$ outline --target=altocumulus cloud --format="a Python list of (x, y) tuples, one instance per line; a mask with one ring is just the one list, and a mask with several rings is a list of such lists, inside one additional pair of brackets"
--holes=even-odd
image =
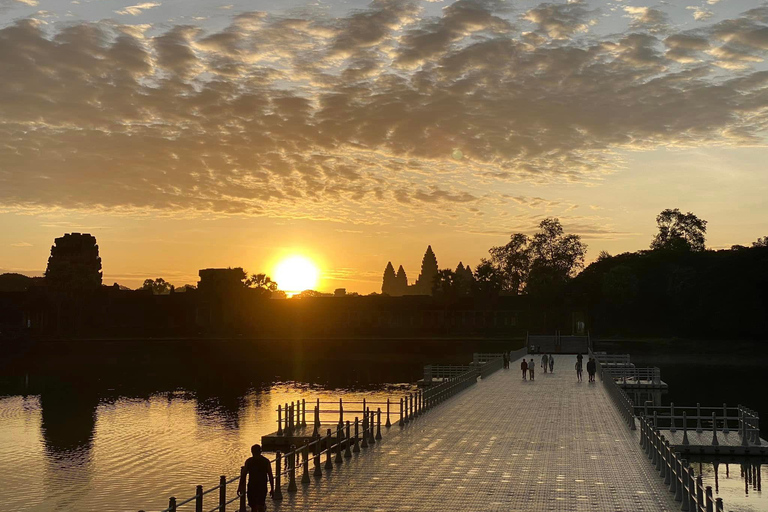
[[(113, 210), (287, 216), (366, 222), (385, 220), (407, 205), (429, 217), (469, 218), (480, 209), (520, 202), (494, 193), (494, 182), (592, 181), (617, 168), (619, 151), (668, 146), (762, 144), (768, 104), (768, 73), (754, 68), (768, 52), (768, 10), (764, 7), (686, 32), (675, 32), (658, 9), (626, 9), (631, 25), (626, 33), (599, 37), (593, 30), (601, 15), (580, 2), (545, 3), (525, 12), (510, 12), (503, 1), (460, 0), (445, 7), (440, 18), (425, 17), (420, 3), (402, 0), (376, 0), (366, 8), (338, 18), (288, 17), (255, 12), (236, 15), (227, 28), (213, 34), (185, 24), (159, 32), (148, 26), (128, 26), (112, 21), (51, 26), (34, 19), (20, 19), (0, 31), (0, 205), (4, 208), (103, 208)], [(133, 15), (158, 4), (143, 3), (124, 9)]]

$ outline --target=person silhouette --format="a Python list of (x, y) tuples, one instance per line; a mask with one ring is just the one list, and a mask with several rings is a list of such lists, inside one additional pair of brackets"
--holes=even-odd
[(529, 364), (528, 362), (528, 367), (530, 379), (532, 382), (534, 379), (535, 364), (533, 358), (531, 358)]
[(247, 459), (244, 464), (246, 474), (241, 478), (238, 491), (241, 496), (246, 487), (245, 477), (247, 476), (248, 480), (247, 489), (247, 496), (248, 504), (253, 512), (262, 512), (266, 511), (267, 480), (269, 481), (270, 487), (269, 495), (273, 497), (274, 489), (274, 479), (270, 461), (261, 454), (261, 447), (258, 443), (251, 447), (251, 451), (253, 456)]
[(525, 380), (526, 380), (527, 375), (528, 365), (527, 361), (523, 358), (522, 363), (521, 361), (522, 379)]
[(542, 355), (541, 360), (541, 364), (543, 368), (544, 373), (547, 373), (548, 365), (548, 356), (546, 353)]
[(582, 382), (582, 373), (583, 369), (581, 360), (577, 360), (576, 365), (575, 363), (575, 368), (577, 375), (577, 380), (578, 382)]
[(550, 373), (553, 373), (554, 363), (554, 358), (552, 354), (550, 354), (549, 357), (549, 369)]
[(594, 358), (590, 357), (588, 362), (587, 365), (587, 370), (589, 377), (589, 382), (595, 382), (596, 364)]

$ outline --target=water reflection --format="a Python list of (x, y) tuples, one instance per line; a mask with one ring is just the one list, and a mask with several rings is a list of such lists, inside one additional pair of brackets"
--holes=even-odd
[(41, 429), (45, 443), (46, 450), (54, 456), (60, 455), (64, 458), (76, 459), (86, 461), (90, 450), (96, 419), (96, 409), (99, 403), (99, 395), (94, 389), (64, 382), (50, 382), (40, 394), (40, 404), (42, 412)]

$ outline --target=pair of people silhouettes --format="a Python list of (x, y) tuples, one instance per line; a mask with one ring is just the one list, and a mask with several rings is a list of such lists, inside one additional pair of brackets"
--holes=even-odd
[(530, 362), (526, 361), (524, 357), (521, 363), (522, 376), (523, 380), (527, 380), (526, 379), (527, 374), (532, 382), (535, 376), (535, 364), (533, 358), (530, 359)]

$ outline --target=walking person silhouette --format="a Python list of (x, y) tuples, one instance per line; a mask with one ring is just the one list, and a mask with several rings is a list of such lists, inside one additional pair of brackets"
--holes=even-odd
[(541, 358), (541, 364), (543, 368), (543, 370), (545, 374), (547, 373), (548, 363), (548, 355), (545, 353)]
[(528, 364), (524, 357), (521, 363), (522, 377), (523, 380), (526, 380), (527, 376), (528, 368)]
[(549, 357), (549, 369), (550, 373), (553, 373), (554, 363), (554, 358), (552, 354), (550, 354)]
[(533, 358), (531, 358), (529, 364), (528, 362), (528, 367), (530, 379), (532, 382), (534, 379), (535, 364)]
[(246, 484), (245, 480), (247, 475), (248, 480), (247, 487), (247, 497), (248, 503), (253, 512), (266, 512), (267, 479), (269, 481), (270, 487), (269, 495), (272, 496), (274, 492), (274, 479), (270, 461), (261, 454), (261, 447), (258, 443), (251, 447), (252, 457), (248, 458), (244, 463), (246, 474), (241, 478), (238, 489), (238, 494), (242, 495), (246, 488)]

